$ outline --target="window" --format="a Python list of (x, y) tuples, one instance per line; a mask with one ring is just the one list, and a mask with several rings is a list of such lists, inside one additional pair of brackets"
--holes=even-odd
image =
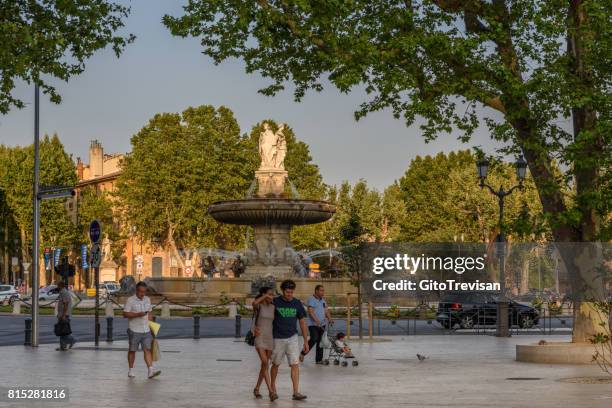
[(162, 277), (163, 273), (163, 259), (160, 257), (153, 257), (152, 260), (152, 276), (155, 277)]

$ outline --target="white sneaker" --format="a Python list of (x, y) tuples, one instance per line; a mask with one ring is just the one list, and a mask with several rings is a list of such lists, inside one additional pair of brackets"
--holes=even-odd
[(132, 370), (133, 369), (129, 369), (128, 372), (128, 377), (130, 378), (134, 378), (135, 376), (135, 375)]
[(150, 368), (149, 369), (148, 378), (150, 379), (160, 375), (161, 374), (161, 370), (155, 369), (152, 367)]

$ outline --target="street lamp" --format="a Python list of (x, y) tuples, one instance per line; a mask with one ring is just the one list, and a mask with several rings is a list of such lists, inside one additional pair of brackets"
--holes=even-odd
[(516, 168), (516, 174), (519, 182), (507, 191), (500, 185), (498, 191), (485, 182), (489, 168), (489, 162), (485, 159), (477, 161), (477, 170), (481, 189), (486, 187), (490, 192), (498, 198), (499, 210), (499, 220), (498, 222), (500, 231), (497, 239), (499, 251), (499, 263), (501, 292), (501, 296), (498, 302), (497, 313), (498, 316), (496, 336), (503, 337), (507, 337), (509, 332), (508, 317), (508, 300), (506, 296), (505, 273), (505, 239), (503, 227), (504, 209), (504, 200), (517, 189), (521, 189), (524, 187), (523, 183), (526, 175), (527, 163), (521, 155), (515, 164)]

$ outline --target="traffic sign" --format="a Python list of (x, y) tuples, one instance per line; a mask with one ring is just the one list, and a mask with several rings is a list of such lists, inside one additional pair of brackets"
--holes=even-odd
[(45, 248), (44, 251), (44, 258), (45, 270), (49, 271), (50, 269), (51, 271), (51, 252), (50, 248)]
[(62, 249), (60, 248), (56, 248), (54, 254), (54, 267), (56, 267), (59, 265), (61, 254)]
[(190, 276), (193, 274), (193, 267), (191, 266), (186, 266), (185, 269), (185, 275), (189, 277)]
[(102, 233), (102, 227), (101, 223), (97, 220), (93, 220), (90, 224), (89, 231), (89, 235), (90, 239), (93, 244), (99, 244)]
[(97, 268), (100, 266), (102, 255), (100, 246), (97, 244), (93, 244), (90, 253), (90, 264), (93, 268)]
[(32, 263), (27, 262), (23, 262), (22, 264), (25, 271), (28, 271), (31, 264)]
[(83, 269), (87, 269), (89, 268), (88, 261), (88, 247), (86, 244), (82, 244), (81, 247), (81, 259), (82, 263), (81, 265)]

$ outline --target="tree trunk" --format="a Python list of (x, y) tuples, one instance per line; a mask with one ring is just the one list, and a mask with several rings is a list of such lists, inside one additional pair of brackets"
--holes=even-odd
[[(587, 197), (599, 192), (601, 179), (599, 166), (604, 153), (604, 144), (602, 135), (597, 132), (597, 115), (589, 96), (594, 93), (593, 75), (586, 61), (589, 50), (585, 43), (594, 37), (588, 18), (583, 0), (571, 0), (568, 11), (568, 31), (567, 52), (570, 57), (570, 72), (584, 97), (585, 103), (572, 107), (573, 133), (578, 150), (574, 162), (577, 201), (581, 204), (580, 236), (578, 242), (593, 242), (599, 238), (600, 220), (595, 207)], [(579, 296), (574, 304), (574, 319), (573, 342), (586, 342), (595, 334), (602, 331), (602, 324), (609, 324), (608, 319), (597, 312), (592, 302), (605, 299), (603, 281), (595, 269), (602, 260), (601, 245), (588, 244), (578, 249), (573, 267), (575, 272), (571, 273), (573, 291)]]

